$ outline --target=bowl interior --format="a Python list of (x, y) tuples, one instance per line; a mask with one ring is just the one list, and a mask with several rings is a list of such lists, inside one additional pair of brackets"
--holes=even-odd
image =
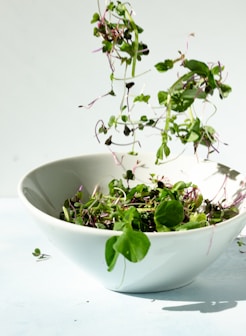
[[(96, 154), (70, 158), (53, 162), (42, 166), (28, 173), (21, 181), (19, 185), (19, 193), (23, 200), (43, 212), (54, 217), (58, 218), (65, 199), (74, 195), (78, 188), (82, 186), (85, 200), (92, 193), (96, 185), (99, 185), (102, 190), (107, 191), (107, 186), (109, 181), (114, 178), (121, 178), (127, 169), (135, 169), (136, 180), (130, 182), (133, 184), (140, 183), (150, 183), (150, 173), (153, 173), (160, 177), (163, 177), (172, 183), (182, 180), (186, 182), (192, 182), (198, 185), (205, 198), (221, 201), (226, 198), (228, 203), (230, 203), (240, 198), (245, 194), (245, 177), (236, 171), (219, 163), (211, 161), (198, 161), (194, 156), (183, 156), (163, 164), (155, 165), (155, 158), (153, 154), (143, 154), (137, 157), (125, 154), (118, 154), (114, 156), (110, 154)], [(243, 201), (241, 207), (243, 207)]]

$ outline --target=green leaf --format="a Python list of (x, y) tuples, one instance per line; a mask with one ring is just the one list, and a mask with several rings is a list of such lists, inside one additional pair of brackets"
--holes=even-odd
[(110, 53), (111, 52), (113, 48), (113, 44), (111, 42), (107, 41), (103, 40), (105, 41), (102, 41), (103, 46), (102, 51), (106, 53)]
[(92, 24), (98, 22), (100, 19), (100, 15), (98, 13), (94, 13), (92, 18), (91, 21)]
[(147, 122), (148, 121), (148, 117), (146, 115), (142, 115), (140, 119), (142, 122)]
[(187, 137), (186, 140), (188, 142), (194, 142), (198, 141), (201, 137), (203, 133), (203, 129), (201, 129), (200, 123), (200, 119), (198, 118), (196, 118), (192, 123), (189, 128), (189, 132)]
[(177, 92), (173, 94), (172, 94), (170, 102), (171, 108), (174, 111), (179, 112), (183, 112), (185, 111), (193, 104), (194, 100), (193, 98), (185, 98), (183, 97), (181, 92)]
[(171, 191), (172, 189), (172, 193), (173, 192), (185, 189), (186, 188), (191, 184), (189, 182), (188, 184), (183, 181), (179, 181), (177, 182), (173, 185)]
[(160, 147), (158, 149), (156, 153), (156, 162), (157, 164), (159, 160), (163, 160), (165, 155), (165, 157), (168, 157), (170, 154), (170, 149), (167, 144), (168, 143), (162, 143)]
[(114, 223), (113, 230), (118, 231), (123, 231), (124, 227), (126, 226), (124, 222), (120, 221), (117, 221)]
[(183, 221), (184, 217), (184, 210), (182, 205), (180, 201), (175, 200), (172, 200), (168, 201), (164, 201), (159, 204), (156, 209), (154, 216), (154, 220), (158, 231), (162, 229), (162, 226), (165, 226), (169, 228), (173, 227), (179, 224), (179, 223)]
[(152, 119), (149, 119), (147, 123), (145, 124), (148, 126), (152, 126), (156, 124), (156, 121)]
[(113, 196), (115, 195), (115, 190), (121, 190), (125, 191), (125, 185), (124, 187), (123, 183), (121, 179), (117, 180), (119, 179), (113, 179), (108, 183), (108, 187), (109, 193), (112, 197)]
[(134, 102), (141, 102), (148, 103), (150, 98), (150, 95), (146, 95), (142, 94), (140, 95), (139, 95), (134, 98)]
[(173, 68), (174, 64), (173, 60), (168, 59), (163, 62), (160, 62), (156, 64), (155, 65), (155, 69), (156, 67), (157, 71), (161, 72), (165, 72)]
[(164, 104), (165, 105), (167, 101), (168, 93), (169, 92), (163, 91), (159, 91), (158, 94), (158, 100), (160, 105)]
[(185, 60), (183, 63), (184, 67), (190, 69), (192, 71), (193, 71), (202, 76), (208, 76), (209, 72), (209, 67), (203, 62), (195, 60)]
[(143, 28), (135, 24), (138, 32), (140, 34), (145, 30)]
[(41, 255), (41, 250), (39, 248), (35, 248), (34, 251), (33, 253), (32, 251), (33, 256), (37, 257)]
[(144, 130), (144, 125), (141, 123), (138, 124), (138, 128), (141, 132), (141, 130)]
[(105, 257), (106, 263), (108, 267), (108, 271), (112, 271), (115, 265), (118, 258), (119, 253), (115, 250), (114, 245), (117, 242), (118, 236), (114, 236), (110, 238), (109, 238), (106, 243), (105, 248)]
[(182, 92), (181, 97), (184, 99), (194, 99), (198, 98), (201, 99), (205, 99), (207, 95), (205, 92), (200, 89), (200, 90), (196, 88), (192, 89), (187, 89)]
[(211, 72), (215, 75), (220, 75), (221, 73), (224, 69), (224, 67), (219, 65), (214, 66), (211, 70)]
[(190, 230), (199, 228), (204, 227), (207, 225), (207, 221), (205, 220), (203, 221), (190, 221), (184, 224), (182, 224), (176, 227), (175, 230), (177, 231), (186, 230)]
[(168, 157), (170, 154), (170, 148), (166, 145), (168, 144), (163, 144), (163, 148), (165, 156)]
[(123, 175), (124, 179), (130, 180), (134, 180), (135, 178), (135, 176), (132, 170), (127, 170), (125, 174)]
[(190, 215), (190, 221), (197, 222), (202, 222), (207, 221), (207, 219), (206, 214), (202, 212), (203, 213), (194, 213)]
[(123, 122), (127, 122), (128, 120), (128, 116), (126, 115), (122, 115), (121, 118)]
[(135, 55), (134, 54), (134, 45), (129, 44), (129, 43), (124, 42), (120, 47), (120, 49), (122, 52), (126, 52), (127, 53), (131, 56)]
[(107, 134), (107, 128), (103, 125), (98, 129), (98, 133), (103, 134)]
[(113, 11), (115, 9), (115, 5), (113, 1), (112, 1), (108, 4), (107, 9), (109, 11)]
[(199, 134), (193, 131), (192, 130), (189, 134), (189, 135), (186, 140), (186, 142), (197, 142), (199, 140), (200, 136)]
[(213, 72), (211, 71), (209, 71), (208, 74), (208, 83), (210, 87), (210, 88), (215, 89), (217, 86), (214, 76)]
[(108, 122), (108, 126), (111, 127), (116, 123), (116, 119), (115, 116), (111, 116)]
[(116, 10), (119, 15), (121, 16), (125, 16), (126, 8), (124, 4), (120, 2), (119, 1), (117, 7), (116, 5)]
[(200, 126), (201, 123), (199, 118), (197, 118), (191, 123), (190, 130), (193, 131), (199, 132), (201, 127)]
[(114, 244), (113, 248), (119, 253), (121, 254), (128, 260), (135, 263), (141, 261), (146, 255), (148, 251), (150, 246), (150, 242), (146, 234), (140, 231), (134, 231), (133, 229), (129, 228), (125, 228), (123, 232), (117, 239)]
[(219, 87), (220, 96), (221, 100), (223, 98), (229, 97), (228, 96), (232, 90), (232, 88), (228, 85), (224, 84), (220, 84)]

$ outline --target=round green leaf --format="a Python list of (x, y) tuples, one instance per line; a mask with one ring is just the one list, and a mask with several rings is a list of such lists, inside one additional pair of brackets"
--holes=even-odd
[(173, 227), (179, 224), (184, 218), (184, 212), (182, 204), (179, 201), (175, 200), (170, 200), (168, 201), (164, 201), (160, 203), (156, 209), (154, 217), (155, 225), (156, 223), (157, 230), (162, 230), (162, 227), (165, 226), (169, 228)]
[(147, 236), (143, 232), (139, 231), (134, 231), (133, 229), (127, 228), (123, 230), (123, 232), (118, 238), (116, 242), (114, 244), (114, 250), (121, 254), (127, 259), (132, 262), (138, 262), (142, 260), (146, 255), (148, 251), (150, 246), (150, 242)]

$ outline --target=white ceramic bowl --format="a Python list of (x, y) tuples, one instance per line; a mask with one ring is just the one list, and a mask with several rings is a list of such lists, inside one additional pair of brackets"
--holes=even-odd
[[(246, 203), (244, 199), (240, 206), (240, 214), (233, 218), (217, 225), (188, 231), (161, 233), (148, 233), (151, 243), (151, 247), (146, 257), (140, 263), (131, 263), (120, 257), (113, 272), (107, 272), (104, 254), (106, 240), (113, 235), (121, 234), (118, 232), (84, 227), (72, 224), (58, 219), (64, 200), (73, 195), (81, 184), (88, 193), (92, 192), (96, 184), (100, 184), (104, 189), (112, 178), (121, 178), (125, 169), (132, 169), (137, 159), (146, 165), (136, 170), (137, 179), (135, 183), (142, 181), (148, 181), (150, 173), (156, 173), (160, 176), (166, 176), (172, 183), (178, 180), (191, 181), (197, 184), (206, 198), (211, 199), (226, 196), (229, 202), (245, 193), (245, 177), (233, 170), (220, 164), (209, 161), (197, 162), (197, 158), (184, 156), (162, 165), (155, 165), (153, 153), (137, 156), (125, 155), (121, 165), (117, 163), (111, 154), (95, 154), (69, 158), (44, 165), (28, 173), (19, 183), (18, 190), (20, 198), (53, 244), (72, 260), (80, 265), (82, 269), (97, 279), (108, 289), (123, 292), (153, 292), (174, 289), (188, 284), (223, 252), (234, 238), (239, 234), (245, 225), (246, 211)], [(121, 154), (117, 154), (119, 161), (122, 159)]]

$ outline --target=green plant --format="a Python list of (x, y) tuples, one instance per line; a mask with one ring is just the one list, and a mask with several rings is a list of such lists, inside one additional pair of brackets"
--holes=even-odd
[[(208, 149), (208, 153), (216, 149), (215, 144), (217, 140), (215, 128), (202, 122), (195, 108), (196, 102), (210, 103), (215, 110), (214, 105), (209, 101), (216, 91), (221, 99), (227, 97), (232, 88), (223, 82), (222, 75), (224, 68), (220, 63), (209, 65), (202, 61), (191, 59), (187, 59), (185, 54), (178, 52), (178, 57), (173, 59), (166, 59), (155, 64), (154, 69), (162, 74), (174, 70), (178, 66), (181, 73), (168, 88), (158, 90), (156, 96), (158, 106), (154, 107), (150, 102), (152, 98), (150, 94), (142, 92), (136, 95), (131, 95), (136, 80), (146, 73), (137, 74), (137, 64), (150, 53), (146, 43), (141, 42), (140, 37), (144, 30), (135, 21), (130, 4), (119, 1), (111, 1), (107, 4), (105, 9), (101, 11), (98, 0), (98, 12), (94, 14), (91, 22), (94, 26), (94, 36), (100, 38), (102, 43), (100, 50), (107, 58), (110, 70), (110, 90), (102, 96), (116, 96), (114, 85), (117, 80), (122, 82), (123, 92), (120, 101), (118, 114), (112, 115), (107, 122), (99, 120), (96, 126), (96, 135), (98, 139), (102, 134), (106, 136), (105, 145), (110, 146), (116, 143), (114, 139), (115, 135), (120, 134), (131, 139), (130, 143), (132, 147), (129, 153), (136, 155), (137, 134), (149, 128), (156, 130), (160, 136), (160, 141), (156, 153), (156, 164), (159, 164), (171, 154), (170, 142), (176, 137), (184, 145), (192, 142), (195, 153), (199, 145), (205, 145)], [(109, 190), (108, 194), (103, 194), (98, 187), (87, 201), (83, 201), (83, 185), (73, 197), (66, 199), (61, 214), (62, 219), (75, 224), (103, 229), (121, 231), (122, 235), (115, 235), (106, 242), (105, 257), (109, 272), (113, 269), (120, 253), (131, 262), (137, 262), (143, 259), (149, 250), (150, 242), (145, 232), (162, 232), (194, 229), (209, 225), (213, 225), (238, 214), (237, 203), (225, 206), (223, 201), (215, 205), (211, 200), (204, 199), (197, 186), (190, 182), (178, 181), (172, 185), (150, 174), (151, 185), (139, 184), (133, 187), (129, 187), (129, 180), (135, 179), (135, 170), (139, 162), (134, 169), (128, 169), (122, 179), (110, 181), (108, 186)], [(135, 105), (140, 105), (141, 109), (140, 115), (134, 112)], [(86, 108), (92, 107), (99, 99), (94, 99)], [(121, 76), (116, 73), (116, 69), (122, 70)], [(144, 106), (147, 110), (142, 114)]]
[(51, 257), (50, 256), (50, 255), (42, 253), (40, 249), (39, 248), (35, 248), (33, 252), (32, 253), (33, 256), (36, 257), (36, 260), (39, 261), (45, 260)]
[(100, 190), (100, 188), (96, 188), (88, 201), (83, 202), (83, 187), (81, 187), (73, 197), (65, 201), (61, 215), (61, 219), (80, 225), (95, 228), (106, 229), (118, 231), (122, 231), (121, 235), (111, 237), (107, 242), (105, 251), (105, 255), (109, 272), (113, 268), (120, 253), (131, 262), (137, 262), (142, 260), (147, 253), (150, 246), (150, 242), (145, 232), (166, 232), (195, 229), (215, 224), (238, 214), (237, 203), (227, 206), (222, 204), (215, 204), (208, 200), (204, 200), (197, 186), (183, 181), (179, 181), (172, 185), (163, 179), (158, 179), (153, 175), (151, 175), (151, 185), (139, 184), (131, 188), (127, 185), (125, 185), (122, 179), (114, 179), (109, 182), (108, 189), (108, 194), (103, 194)]
[[(203, 145), (208, 148), (208, 152), (216, 150), (215, 145), (217, 140), (215, 128), (202, 122), (195, 108), (197, 102), (209, 104), (216, 110), (210, 99), (216, 91), (221, 99), (226, 98), (231, 91), (231, 87), (224, 83), (222, 76), (224, 68), (219, 62), (209, 65), (202, 61), (193, 59), (187, 59), (184, 53), (178, 52), (178, 56), (174, 59), (166, 59), (155, 64), (154, 69), (161, 73), (165, 73), (178, 67), (179, 77), (175, 72), (175, 81), (167, 88), (158, 90), (156, 95), (158, 106), (151, 104), (151, 94), (141, 92), (135, 96), (131, 94), (136, 79), (144, 74), (136, 74), (137, 63), (150, 53), (146, 43), (141, 42), (140, 37), (144, 30), (135, 22), (130, 4), (117, 1), (111, 1), (102, 12), (101, 10), (94, 14), (91, 23), (95, 24), (93, 35), (101, 39), (101, 46), (99, 50), (105, 55), (109, 63), (111, 88), (105, 95), (116, 96), (114, 87), (115, 81), (122, 81), (123, 91), (118, 113), (110, 116), (108, 121), (99, 120), (96, 129), (97, 139), (101, 134), (108, 135), (104, 143), (109, 146), (118, 142), (113, 138), (122, 133), (126, 137), (133, 137), (129, 142), (133, 145), (130, 153), (136, 154), (136, 146), (139, 142), (137, 136), (138, 131), (142, 132), (147, 128), (153, 128), (158, 132), (160, 140), (156, 154), (156, 164), (170, 155), (170, 143), (173, 138), (178, 138), (182, 144), (192, 143), (196, 152), (199, 145)], [(146, 108), (141, 105), (141, 114), (134, 113), (134, 108), (139, 104), (144, 104)], [(98, 100), (96, 99), (88, 106), (90, 107)], [(197, 109), (201, 109), (201, 103)]]

